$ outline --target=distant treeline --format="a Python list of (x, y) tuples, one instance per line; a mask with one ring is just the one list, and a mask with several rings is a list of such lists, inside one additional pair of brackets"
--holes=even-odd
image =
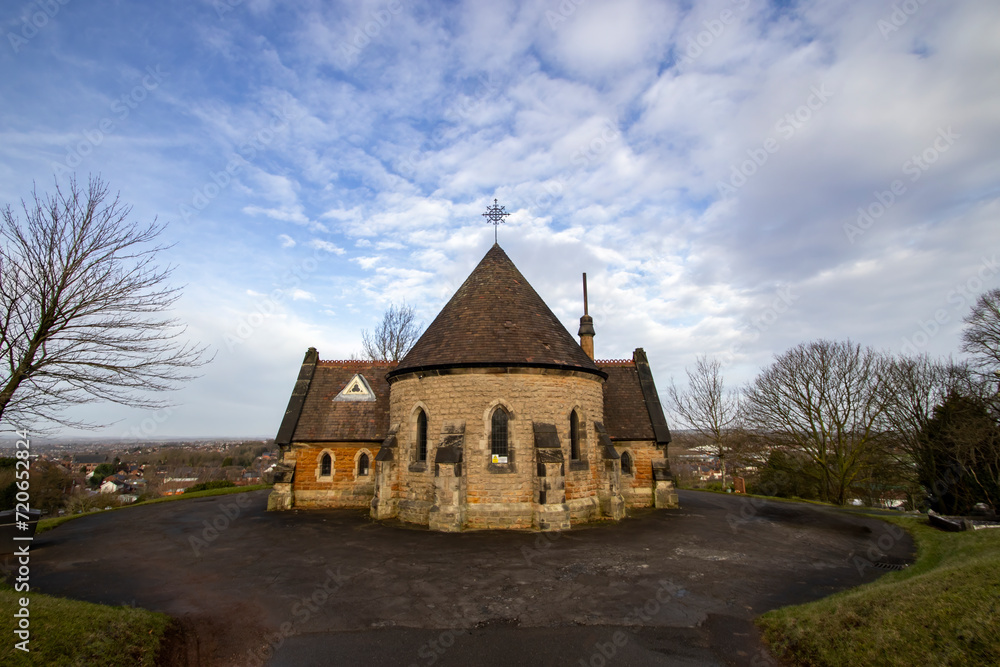
[(197, 467), (250, 466), (257, 457), (275, 448), (272, 442), (251, 441), (232, 446), (225, 451), (195, 450), (172, 446), (164, 446), (154, 452), (142, 453), (128, 453), (121, 458), (123, 462), (174, 467), (184, 466)]

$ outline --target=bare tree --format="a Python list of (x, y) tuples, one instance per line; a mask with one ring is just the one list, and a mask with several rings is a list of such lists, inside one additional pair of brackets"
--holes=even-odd
[(714, 450), (720, 461), (723, 487), (726, 482), (725, 459), (733, 444), (732, 434), (737, 424), (740, 411), (740, 397), (737, 391), (725, 389), (721, 369), (721, 363), (718, 359), (698, 356), (694, 370), (685, 369), (688, 379), (688, 391), (681, 392), (672, 381), (668, 391), (670, 404), (680, 421), (710, 441)]
[(926, 492), (931, 503), (938, 511), (954, 510), (960, 506), (967, 509), (980, 498), (994, 505), (998, 496), (996, 490), (1000, 482), (996, 471), (1000, 469), (1000, 441), (995, 412), (990, 414), (996, 398), (992, 379), (965, 363), (941, 363), (922, 357), (894, 359), (891, 368), (890, 402), (887, 417), (893, 436), (893, 453)]
[(398, 361), (405, 355), (418, 339), (420, 334), (420, 327), (415, 321), (415, 313), (413, 308), (405, 304), (399, 306), (391, 305), (385, 312), (380, 323), (371, 334), (366, 329), (362, 331), (363, 354), (367, 359), (380, 361), (384, 360)]
[(963, 334), (962, 350), (971, 354), (980, 370), (994, 373), (1000, 371), (1000, 287), (980, 295), (972, 311), (964, 320), (966, 324)]
[(1000, 420), (1000, 287), (980, 295), (970, 314), (965, 319), (965, 326), (962, 337), (962, 350), (972, 355), (970, 366), (977, 376), (980, 390), (979, 394), (989, 408), (994, 418)]
[(990, 399), (990, 388), (967, 362), (935, 361), (925, 354), (913, 357), (904, 356), (891, 359), (888, 369), (886, 421), (895, 437), (895, 445), (912, 458), (925, 445), (921, 441), (921, 432), (925, 430), (937, 407), (950, 395), (955, 394), (968, 397), (987, 405)]
[(161, 408), (167, 403), (140, 392), (162, 392), (190, 378), (189, 370), (206, 363), (205, 348), (181, 341), (184, 330), (176, 320), (161, 316), (180, 296), (180, 289), (167, 286), (172, 268), (157, 266), (153, 259), (163, 246), (153, 245), (164, 227), (154, 222), (144, 226), (127, 220), (132, 208), (109, 196), (108, 187), (97, 177), (91, 179), (84, 193), (73, 179), (65, 192), (57, 184), (54, 195), (40, 196), (35, 189), (29, 202), (22, 201), (23, 221), (8, 204), (2, 211), (0, 261), (0, 420), (21, 425), (40, 420), (81, 427), (99, 426), (65, 419), (61, 412), (70, 405), (102, 400), (149, 409)]
[(745, 394), (745, 414), (749, 424), (790, 449), (801, 452), (814, 462), (823, 498), (844, 505), (851, 485), (864, 471), (886, 437), (885, 418), (889, 393), (886, 389), (889, 359), (886, 355), (850, 342), (820, 340), (795, 347), (778, 356), (772, 364), (758, 375)]
[(927, 491), (930, 506), (937, 511), (947, 513), (967, 513), (978, 503), (982, 502), (996, 509), (1000, 504), (1000, 427), (984, 402), (977, 397), (964, 395), (952, 391), (935, 409), (922, 434), (924, 451), (917, 463), (921, 483)]
[(894, 445), (912, 460), (921, 449), (920, 435), (933, 415), (934, 408), (943, 401), (948, 392), (949, 382), (949, 367), (942, 363), (932, 360), (927, 354), (913, 357), (900, 357), (892, 359), (888, 369), (888, 395), (886, 419), (895, 437)]

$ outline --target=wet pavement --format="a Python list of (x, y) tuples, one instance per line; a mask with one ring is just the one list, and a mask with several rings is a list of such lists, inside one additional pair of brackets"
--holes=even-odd
[(36, 537), (32, 550), (32, 585), (36, 591), (107, 604), (129, 604), (167, 613), (180, 621), (170, 638), (170, 664), (187, 665), (571, 665), (772, 665), (751, 619), (770, 609), (811, 600), (873, 580), (886, 572), (885, 563), (912, 557), (913, 542), (896, 527), (874, 519), (822, 506), (681, 490), (681, 510), (636, 510), (624, 522), (591, 525), (562, 533), (480, 532), (449, 534), (374, 522), (361, 510), (312, 510), (266, 513), (267, 490), (137, 507), (78, 519)]

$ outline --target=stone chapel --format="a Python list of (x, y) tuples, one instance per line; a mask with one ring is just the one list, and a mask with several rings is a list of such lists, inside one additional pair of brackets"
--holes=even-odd
[(438, 530), (491, 529), (563, 530), (581, 522), (622, 518), (629, 507), (677, 507), (677, 498), (666, 457), (671, 438), (644, 349), (635, 349), (631, 360), (594, 360), (594, 321), (584, 310), (577, 343), (498, 244), (494, 245), (401, 361), (323, 361), (314, 347), (307, 351), (276, 439), (282, 452), (268, 509), (335, 507), (370, 508), (372, 518), (401, 520)]

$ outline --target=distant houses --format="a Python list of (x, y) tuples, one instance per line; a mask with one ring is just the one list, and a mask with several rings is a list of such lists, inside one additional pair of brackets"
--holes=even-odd
[(147, 482), (141, 475), (141, 471), (136, 472), (132, 471), (128, 472), (121, 472), (110, 475), (104, 478), (98, 489), (100, 493), (111, 494), (131, 495), (138, 497), (146, 488)]
[(199, 469), (192, 467), (178, 467), (168, 470), (160, 468), (157, 472), (163, 471), (163, 477), (159, 490), (161, 496), (170, 496), (182, 494), (188, 487), (192, 486), (200, 481), (204, 473)]
[[(237, 486), (258, 485), (279, 459), (276, 452), (257, 449), (248, 456), (245, 449), (235, 451), (236, 457), (217, 455), (230, 447), (225, 446), (219, 449), (206, 451), (193, 448), (184, 452), (182, 463), (175, 449), (140, 451), (127, 451), (108, 448), (102, 451), (68, 452), (31, 452), (30, 466), (35, 492), (41, 497), (42, 483), (47, 490), (48, 512), (76, 513), (135, 501), (142, 497), (174, 496), (182, 494), (196, 484), (221, 480), (227, 480)], [(223, 460), (227, 465), (218, 465)]]
[(97, 467), (99, 465), (112, 462), (108, 457), (107, 453), (95, 453), (91, 454), (74, 454), (70, 464), (70, 468), (75, 471), (82, 471), (89, 477)]

